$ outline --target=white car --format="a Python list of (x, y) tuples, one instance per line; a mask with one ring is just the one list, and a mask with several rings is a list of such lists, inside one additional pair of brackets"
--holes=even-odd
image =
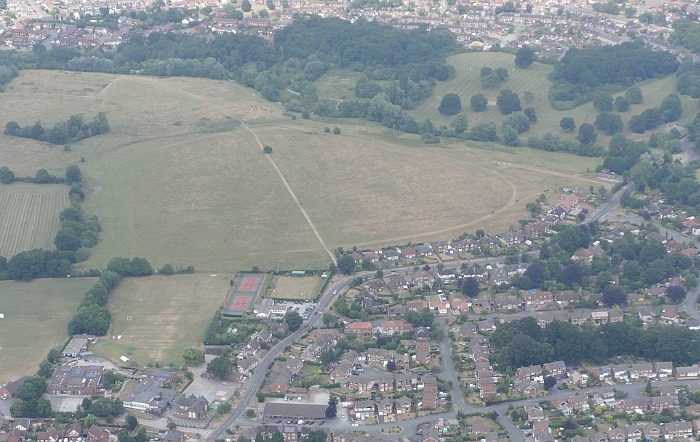
[(359, 427), (359, 424), (358, 423), (354, 423), (353, 422), (352, 427)]
[(341, 418), (345, 418), (346, 417), (344, 413), (342, 415), (341, 413)]

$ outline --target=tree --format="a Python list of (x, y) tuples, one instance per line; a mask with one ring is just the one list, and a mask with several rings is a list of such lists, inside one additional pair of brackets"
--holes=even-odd
[(622, 131), (624, 128), (622, 120), (620, 115), (611, 112), (605, 111), (599, 114), (596, 118), (595, 123), (595, 127), (604, 132), (610, 136)]
[(328, 404), (325, 413), (326, 418), (331, 418), (329, 419), (335, 418), (337, 414), (337, 410), (338, 398), (333, 394), (331, 394), (329, 398)]
[(394, 360), (393, 359), (388, 361), (386, 367), (387, 371), (393, 372), (394, 371), (397, 369), (397, 366)]
[(43, 360), (40, 364), (38, 372), (37, 371), (38, 376), (40, 376), (47, 379), (51, 378), (51, 377), (53, 373), (53, 365), (46, 360)]
[(270, 10), (275, 10), (275, 5), (274, 0), (267, 0), (266, 5), (267, 3), (267, 8)]
[(681, 286), (669, 286), (666, 290), (666, 295), (671, 303), (677, 304), (681, 302), (685, 299), (687, 293), (685, 288)]
[(488, 98), (482, 93), (471, 96), (470, 101), (471, 109), (475, 112), (481, 112), (487, 109), (488, 102)]
[(517, 111), (505, 116), (502, 123), (504, 129), (509, 126), (516, 130), (518, 135), (525, 132), (530, 129), (530, 121), (526, 114), (522, 111)]
[(478, 280), (476, 278), (468, 277), (464, 277), (462, 281), (461, 289), (462, 293), (470, 297), (474, 297), (478, 296), (480, 289)]
[(581, 144), (588, 145), (592, 144), (597, 140), (597, 135), (594, 128), (591, 124), (587, 123), (583, 123), (579, 128), (577, 139)]
[(228, 356), (220, 356), (215, 358), (207, 364), (206, 371), (215, 377), (221, 380), (226, 380), (233, 365)]
[(665, 97), (660, 106), (661, 114), (661, 118), (663, 122), (670, 122), (675, 121), (679, 119), (683, 112), (679, 96), (676, 94), (671, 94)]
[(444, 95), (438, 108), (438, 110), (442, 115), (447, 116), (452, 116), (458, 114), (461, 110), (461, 100), (458, 94), (452, 93), (448, 93)]
[(518, 131), (509, 125), (505, 125), (503, 129), (502, 136), (503, 144), (507, 146), (517, 146), (518, 138)]
[(517, 51), (515, 58), (515, 64), (520, 68), (527, 68), (535, 61), (536, 57), (535, 53), (532, 49), (527, 46), (523, 46), (522, 48)]
[(21, 128), (18, 123), (18, 122), (14, 121), (10, 121), (6, 124), (4, 132), (7, 135), (14, 136), (18, 136), (20, 132)]
[(467, 130), (468, 126), (467, 116), (464, 114), (459, 114), (450, 122), (450, 126), (454, 133), (459, 135), (463, 133)]
[(560, 126), (563, 131), (567, 133), (571, 133), (575, 130), (576, 126), (574, 119), (570, 117), (565, 117), (560, 120)]
[(60, 350), (56, 348), (52, 348), (48, 353), (47, 358), (46, 358), (49, 363), (54, 364), (58, 363), (60, 360), (62, 355)]
[(273, 148), (269, 145), (265, 145), (263, 148), (263, 152), (266, 154), (271, 154), (273, 152)]
[(602, 112), (608, 111), (606, 112), (612, 111), (613, 107), (613, 100), (611, 95), (601, 92), (594, 94), (593, 101), (593, 106), (598, 110)]
[(496, 125), (492, 122), (485, 122), (487, 123), (476, 124), (470, 131), (469, 136), (470, 140), (487, 142), (488, 141), (495, 141), (497, 138), (497, 132)]
[(354, 259), (351, 255), (345, 254), (338, 260), (338, 265), (337, 267), (340, 272), (346, 275), (350, 275), (355, 272), (356, 265)]
[(533, 124), (537, 122), (537, 120), (536, 111), (534, 107), (529, 107), (524, 110), (525, 115), (527, 116), (530, 123)]
[(195, 366), (203, 364), (205, 361), (205, 355), (204, 350), (191, 347), (189, 347), (184, 350), (183, 354), (183, 358), (186, 364), (190, 366)]
[(301, 440), (304, 442), (326, 442), (328, 438), (328, 435), (322, 430), (315, 430), (310, 432)]
[(603, 303), (610, 307), (617, 305), (625, 305), (627, 301), (626, 295), (624, 290), (617, 286), (607, 286), (603, 291)]
[(0, 183), (5, 184), (10, 184), (14, 182), (16, 178), (14, 172), (10, 170), (7, 166), (4, 166), (0, 167)]
[(249, 0), (243, 0), (241, 4), (241, 10), (244, 12), (249, 12), (252, 10), (252, 6)]
[(631, 103), (629, 99), (623, 96), (619, 96), (615, 98), (614, 105), (616, 111), (621, 112), (625, 112), (629, 110), (631, 105)]
[(552, 376), (546, 376), (544, 380), (544, 388), (545, 390), (549, 390), (555, 386), (556, 386), (556, 378)]
[(634, 86), (630, 88), (625, 92), (625, 97), (629, 100), (631, 104), (641, 104), (643, 101), (643, 97), (641, 89), (637, 86)]
[(323, 324), (327, 327), (333, 326), (337, 324), (338, 318), (333, 314), (329, 312), (325, 312), (322, 316), (322, 320)]
[(125, 428), (130, 432), (134, 431), (137, 428), (138, 424), (138, 419), (134, 416), (130, 414), (127, 414), (125, 420)]
[(288, 325), (290, 331), (294, 331), (300, 328), (303, 323), (303, 319), (298, 312), (292, 310), (285, 313), (285, 321)]
[(507, 115), (521, 110), (521, 106), (520, 99), (518, 94), (508, 89), (502, 89), (498, 95), (496, 103), (498, 107), (502, 114)]
[(333, 131), (333, 135), (334, 134), (336, 135), (341, 134), (341, 129), (338, 127), (334, 127)]

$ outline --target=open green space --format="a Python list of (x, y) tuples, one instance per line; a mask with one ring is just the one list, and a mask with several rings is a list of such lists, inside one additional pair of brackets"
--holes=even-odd
[(60, 346), (66, 343), (68, 338), (67, 325), (83, 298), (85, 293), (95, 282), (95, 278), (75, 278), (71, 279), (41, 279), (29, 282), (0, 281), (0, 313), (4, 314), (4, 319), (0, 319), (0, 385), (25, 375), (34, 373), (51, 348)]
[[(592, 177), (598, 159), (445, 139), (439, 145), (427, 146), (416, 137), (361, 120), (326, 121), (295, 119), (284, 115), (280, 106), (263, 100), (255, 91), (231, 82), (179, 77), (165, 78), (23, 70), (1, 97), (7, 106), (0, 108), (0, 124), (13, 118), (23, 125), (40, 118), (47, 125), (73, 114), (107, 112), (111, 132), (70, 145), (68, 151), (31, 140), (0, 137), (0, 161), (21, 175), (33, 174), (40, 166), (60, 175), (69, 164), (80, 164), (89, 189), (84, 209), (100, 218), (103, 231), (84, 268), (102, 268), (113, 256), (145, 257), (154, 265), (192, 265), (204, 272), (230, 272), (258, 267), (262, 269), (326, 268), (329, 259), (289, 190), (293, 192), (328, 247), (376, 246), (448, 238), (481, 228), (496, 233), (518, 225), (518, 220), (527, 217), (525, 205), (546, 190), (563, 185), (602, 185)], [(260, 146), (268, 143), (274, 152), (266, 158)], [(37, 107), (21, 106), (30, 94)], [(337, 126), (342, 130), (338, 136), (323, 130)], [(503, 64), (509, 55), (496, 54)]]
[[(515, 67), (513, 54), (485, 52), (457, 54), (448, 58), (448, 63), (455, 67), (456, 74), (454, 78), (437, 84), (431, 97), (413, 112), (418, 122), (428, 118), (437, 126), (448, 125), (453, 117), (444, 117), (437, 110), (443, 96), (448, 93), (457, 93), (461, 99), (463, 112), (467, 114), (470, 127), (483, 122), (494, 122), (500, 130), (503, 116), (496, 106), (496, 99), (501, 89), (509, 89), (519, 94), (523, 109), (531, 106), (535, 108), (538, 120), (526, 133), (520, 135), (521, 142), (526, 142), (529, 136), (541, 136), (548, 132), (558, 133), (563, 137), (567, 136), (560, 130), (559, 123), (563, 117), (572, 117), (578, 126), (583, 123), (593, 124), (599, 112), (593, 106), (590, 102), (571, 110), (561, 111), (552, 108), (548, 99), (548, 93), (552, 83), (547, 79), (554, 67), (550, 65), (535, 63), (525, 70)], [(620, 113), (625, 127), (625, 134), (635, 139), (646, 136), (632, 133), (627, 130), (627, 123), (632, 116), (637, 115), (647, 108), (659, 106), (666, 96), (676, 92), (675, 88), (676, 76), (672, 75), (663, 78), (650, 80), (640, 84), (645, 101), (639, 105), (633, 105), (628, 112)], [(482, 88), (480, 73), (482, 67), (503, 68), (508, 70), (509, 77), (500, 87), (489, 89)], [(680, 96), (685, 113), (677, 123), (681, 125), (688, 123), (696, 116), (697, 100), (684, 96)], [(472, 112), (470, 105), (470, 96), (483, 93), (489, 100), (487, 111), (482, 112)], [(606, 146), (609, 137), (599, 131), (598, 141)], [(525, 101), (525, 91), (531, 92), (535, 96), (532, 101)], [(575, 138), (575, 132), (568, 137)]]
[(277, 299), (311, 300), (316, 298), (321, 280), (319, 277), (304, 277), (282, 276), (278, 276), (273, 279), (269, 298)]
[(19, 252), (38, 248), (49, 249), (54, 249), (54, 238), (59, 228), (59, 212), (69, 206), (68, 187), (63, 185), (43, 185), (19, 183), (9, 185), (0, 185), (0, 227), (0, 255), (9, 258)]
[[(140, 363), (158, 362), (164, 365), (171, 362), (182, 366), (182, 355), (185, 348), (198, 345), (202, 342), (204, 332), (210, 321), (216, 306), (223, 304), (233, 274), (191, 274), (189, 275), (155, 276), (140, 278), (129, 278), (122, 280), (110, 297), (109, 309), (112, 315), (112, 325), (108, 336), (99, 340), (90, 350), (117, 363), (122, 355)], [(111, 340), (111, 336), (122, 338)]]

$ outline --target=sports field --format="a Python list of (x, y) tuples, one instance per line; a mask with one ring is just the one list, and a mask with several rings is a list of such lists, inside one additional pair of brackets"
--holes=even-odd
[[(378, 246), (447, 238), (482, 228), (491, 232), (503, 231), (527, 216), (524, 205), (555, 185), (601, 185), (591, 178), (598, 160), (565, 155), (445, 139), (441, 145), (426, 146), (414, 135), (395, 133), (383, 126), (359, 120), (317, 121), (284, 117), (281, 107), (260, 98), (256, 92), (231, 82), (177, 77), (161, 78), (47, 71), (23, 71), (3, 95), (6, 105), (0, 109), (0, 122), (13, 119), (24, 125), (38, 118), (47, 125), (78, 112), (90, 116), (105, 110), (110, 123), (111, 133), (72, 144), (69, 152), (29, 140), (10, 139), (0, 133), (0, 162), (25, 175), (47, 165), (53, 173), (61, 174), (69, 164), (79, 164), (90, 188), (84, 209), (100, 218), (104, 230), (84, 268), (102, 268), (114, 256), (145, 256), (156, 268), (164, 264), (191, 265), (204, 272), (230, 272), (255, 266), (263, 270), (279, 268), (326, 268), (330, 260), (318, 237), (329, 247)], [(323, 133), (326, 126), (341, 128), (341, 135)], [(275, 150), (269, 156), (263, 155), (261, 145), (268, 144)], [(22, 106), (29, 95), (37, 106)]]
[(63, 185), (42, 185), (19, 183), (9, 185), (0, 185), (0, 227), (0, 255), (9, 258), (19, 252), (39, 248), (50, 249), (54, 248), (53, 240), (59, 228), (59, 212), (69, 206), (68, 187)]
[(112, 315), (112, 326), (108, 334), (116, 336), (121, 335), (121, 339), (111, 339), (111, 336), (101, 339), (92, 347), (94, 352), (111, 360), (118, 362), (120, 356), (126, 356), (132, 360), (142, 363), (160, 361), (163, 365), (172, 362), (182, 366), (182, 354), (185, 348), (200, 344), (215, 308), (223, 303), (233, 274), (220, 274), (213, 276), (206, 274), (190, 274), (188, 275), (158, 276), (124, 279), (110, 297), (110, 311)]
[(269, 297), (275, 299), (311, 300), (315, 300), (318, 293), (320, 281), (322, 280), (318, 277), (304, 277), (278, 276), (273, 280), (271, 293)]
[(239, 317), (245, 315), (246, 312), (251, 311), (256, 299), (261, 292), (265, 290), (266, 282), (269, 277), (267, 274), (259, 273), (242, 273), (237, 275), (234, 281), (234, 285), (229, 289), (224, 306), (223, 312), (224, 316), (234, 316)]
[(95, 278), (73, 278), (71, 279), (41, 279), (29, 282), (0, 281), (0, 313), (4, 315), (4, 319), (0, 319), (0, 385), (18, 378), (23, 375), (35, 373), (40, 363), (51, 348), (61, 346), (67, 342), (67, 325), (83, 298), (86, 291), (94, 285)]

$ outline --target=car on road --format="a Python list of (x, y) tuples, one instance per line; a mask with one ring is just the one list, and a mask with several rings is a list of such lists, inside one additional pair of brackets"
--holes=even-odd
[(353, 422), (352, 427), (359, 427), (359, 424), (358, 423), (354, 423)]
[(341, 418), (345, 418), (346, 417), (344, 413), (342, 415), (341, 413)]

